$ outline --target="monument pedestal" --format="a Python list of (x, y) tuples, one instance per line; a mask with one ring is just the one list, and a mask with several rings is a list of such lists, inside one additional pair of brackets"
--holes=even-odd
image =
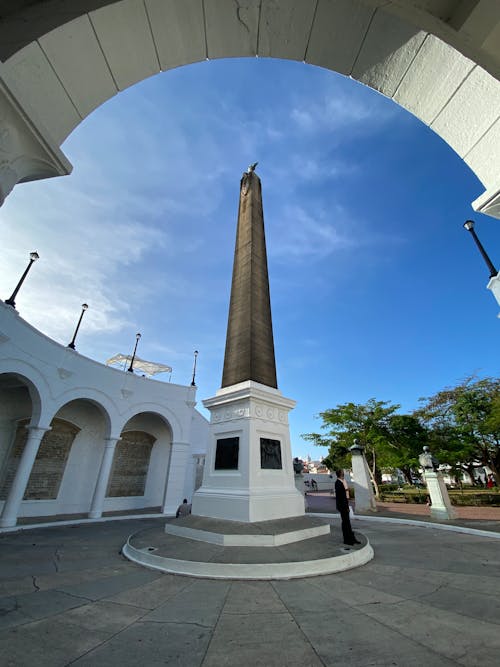
[(424, 474), (427, 487), (432, 504), (430, 510), (431, 517), (442, 520), (450, 520), (456, 518), (456, 513), (450, 502), (448, 491), (442, 477), (441, 473), (425, 469)]
[(209, 452), (207, 457), (202, 485), (193, 496), (192, 515), (244, 522), (258, 522), (304, 515), (304, 497), (296, 488), (292, 461), (288, 420), (288, 413), (295, 405), (295, 401), (284, 397), (278, 389), (249, 380), (218, 390), (215, 397), (202, 401), (211, 413)]
[(376, 502), (371, 480), (366, 459), (364, 453), (364, 448), (357, 444), (350, 448), (352, 456), (352, 475), (354, 480), (355, 502), (355, 507), (356, 511), (377, 511)]

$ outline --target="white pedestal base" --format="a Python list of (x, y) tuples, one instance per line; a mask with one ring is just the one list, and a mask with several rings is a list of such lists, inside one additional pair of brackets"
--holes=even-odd
[[(288, 412), (295, 406), (295, 402), (286, 398), (277, 390), (253, 381), (247, 381), (218, 391), (216, 397), (202, 401), (211, 412), (210, 441), (202, 485), (193, 496), (192, 509), (193, 515), (245, 522), (256, 522), (304, 515), (304, 496), (296, 489), (292, 461), (288, 421)], [(238, 450), (237, 461), (233, 467), (222, 467), (217, 459), (217, 445), (232, 438), (237, 444)], [(263, 460), (261, 454), (262, 440), (278, 442), (281, 466), (269, 467), (269, 459)]]
[(247, 522), (255, 522), (300, 516), (305, 513), (304, 497), (294, 489), (290, 493), (277, 489), (274, 494), (272, 491), (258, 492), (245, 491), (228, 493), (211, 490), (201, 487), (196, 493), (193, 499), (193, 514), (200, 516)]
[(442, 477), (441, 473), (425, 469), (424, 474), (427, 487), (431, 501), (431, 517), (441, 520), (450, 520), (456, 518), (456, 512), (450, 502), (448, 491)]
[(354, 481), (355, 501), (355, 505), (356, 511), (377, 511), (376, 502), (365, 456), (361, 448), (357, 449), (351, 448), (352, 456), (352, 476)]

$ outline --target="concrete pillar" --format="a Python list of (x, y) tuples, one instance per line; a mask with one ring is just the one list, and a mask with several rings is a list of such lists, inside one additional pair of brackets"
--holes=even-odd
[(182, 502), (184, 495), (185, 479), (188, 460), (190, 453), (190, 444), (183, 442), (173, 442), (171, 448), (168, 475), (162, 512), (168, 515), (175, 515), (178, 505)]
[(355, 499), (355, 505), (356, 511), (365, 511), (367, 510), (376, 511), (376, 503), (371, 480), (365, 455), (364, 454), (364, 449), (360, 444), (355, 444), (350, 449), (352, 456), (352, 469), (354, 481)]
[(440, 520), (451, 520), (456, 518), (456, 511), (452, 506), (450, 501), (448, 492), (441, 473), (428, 469), (424, 469), (424, 476), (431, 501), (430, 513), (433, 518)]
[(103, 511), (103, 507), (109, 480), (110, 473), (117, 442), (122, 438), (119, 437), (110, 437), (105, 439), (105, 446), (100, 468), (93, 496), (89, 513), (89, 518), (101, 518)]
[(16, 526), (18, 514), (39, 448), (42, 439), (44, 435), (51, 427), (28, 426), (28, 438), (19, 463), (14, 479), (4, 506), (0, 520), (0, 527)]

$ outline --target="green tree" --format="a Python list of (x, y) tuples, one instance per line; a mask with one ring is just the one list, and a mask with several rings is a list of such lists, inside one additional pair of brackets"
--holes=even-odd
[(492, 378), (477, 379), (472, 375), (456, 386), (447, 388), (426, 399), (422, 399), (424, 404), (416, 413), (432, 430), (431, 437), (437, 458), (442, 462), (446, 462), (457, 471), (466, 471), (473, 478), (474, 468), (486, 465), (490, 467), (498, 479), (498, 471), (500, 467), (500, 380)]
[(424, 446), (430, 443), (430, 434), (428, 430), (415, 415), (401, 414), (394, 414), (389, 417), (387, 428), (387, 442), (388, 446), (383, 449), (384, 466), (401, 469), (408, 483), (413, 483), (414, 474), (419, 468), (418, 458), (422, 451)]
[(378, 401), (373, 398), (364, 404), (346, 403), (320, 413), (319, 417), (323, 422), (321, 427), (326, 434), (311, 433), (301, 435), (304, 439), (322, 447), (328, 447), (329, 451), (327, 459), (337, 468), (345, 468), (351, 466), (351, 456), (349, 450), (356, 439), (365, 449), (365, 453), (369, 467), (371, 479), (375, 489), (376, 496), (379, 497), (380, 468), (384, 465), (383, 458), (391, 444), (389, 433), (390, 418), (400, 406), (386, 401)]

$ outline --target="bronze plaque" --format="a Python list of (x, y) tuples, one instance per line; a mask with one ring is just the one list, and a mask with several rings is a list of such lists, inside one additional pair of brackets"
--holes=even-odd
[(239, 442), (239, 437), (233, 437), (231, 438), (218, 439), (216, 446), (215, 469), (218, 470), (238, 470)]
[(261, 469), (282, 469), (281, 446), (280, 441), (267, 438), (260, 438), (261, 462)]

